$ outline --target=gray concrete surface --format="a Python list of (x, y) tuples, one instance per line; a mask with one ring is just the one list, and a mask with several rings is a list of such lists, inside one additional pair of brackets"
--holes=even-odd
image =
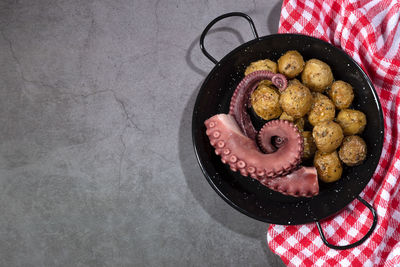
[[(0, 4), (0, 258), (0, 266), (281, 266), (281, 260), (270, 251), (266, 243), (267, 225), (244, 216), (226, 204), (208, 185), (196, 162), (191, 143), (191, 114), (197, 92), (202, 82), (214, 65), (201, 54), (198, 45), (199, 35), (208, 22), (222, 13), (241, 10), (252, 16), (261, 35), (276, 32), (280, 10), (280, 1), (221, 1), (152, 1), (104, 0), (98, 1), (2, 0)], [(252, 38), (247, 23), (239, 19), (230, 19), (214, 28), (206, 43), (215, 57), (219, 58), (244, 41)]]

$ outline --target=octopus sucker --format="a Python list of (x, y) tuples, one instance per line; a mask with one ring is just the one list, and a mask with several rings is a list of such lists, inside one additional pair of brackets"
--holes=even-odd
[(217, 145), (219, 148), (223, 148), (225, 145), (224, 141), (219, 141), (218, 140)]
[(250, 166), (250, 167), (247, 168), (247, 171), (252, 174), (253, 173), (255, 172), (255, 168)]

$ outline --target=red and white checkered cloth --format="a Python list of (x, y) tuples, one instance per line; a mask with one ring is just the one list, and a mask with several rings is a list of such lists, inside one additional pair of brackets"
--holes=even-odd
[[(315, 224), (292, 226), (271, 225), (268, 230), (268, 245), (288, 266), (395, 266), (400, 265), (400, 160), (399, 130), (400, 126), (400, 98), (399, 94), (400, 82), (400, 2), (396, 0), (335, 0), (321, 1), (299, 0), (284, 0), (282, 8), (279, 30), (280, 33), (302, 33), (322, 39), (342, 48), (364, 68), (373, 82), (380, 98), (385, 120), (385, 132), (382, 156), (373, 178), (360, 195), (377, 209), (378, 223), (372, 235), (362, 244), (355, 248), (342, 251), (331, 249), (323, 244)], [(355, 242), (365, 235), (372, 223), (372, 216), (367, 208), (356, 199), (336, 216), (322, 222), (321, 225), (329, 242), (338, 245), (344, 245)]]

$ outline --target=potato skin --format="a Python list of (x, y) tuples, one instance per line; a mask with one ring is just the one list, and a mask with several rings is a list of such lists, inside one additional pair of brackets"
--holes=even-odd
[(318, 150), (326, 153), (331, 152), (337, 149), (341, 145), (343, 138), (343, 133), (342, 129), (339, 124), (332, 121), (324, 122), (317, 125), (313, 128), (312, 135)]
[(289, 115), (285, 112), (282, 112), (281, 116), (278, 118), (281, 120), (286, 120), (292, 122), (296, 121), (295, 120), (295, 119), (294, 117)]
[(332, 121), (335, 117), (335, 106), (333, 102), (326, 96), (320, 93), (317, 93), (313, 92), (313, 100), (310, 112), (309, 111), (308, 118), (310, 124), (314, 126), (322, 122)]
[(298, 129), (300, 132), (304, 130), (305, 122), (305, 121), (304, 117), (296, 119), (293, 117), (289, 115), (285, 112), (282, 112), (282, 113), (279, 118), (281, 120), (286, 120), (294, 123), (294, 124)]
[(268, 59), (263, 59), (265, 60), (260, 60), (253, 62), (246, 68), (245, 72), (245, 76), (255, 71), (264, 70), (270, 71), (276, 73), (277, 73), (278, 67), (277, 68), (277, 63), (273, 61)]
[(277, 118), (281, 115), (282, 111), (279, 102), (279, 95), (278, 91), (274, 88), (270, 86), (264, 84), (260, 84), (257, 88), (251, 95), (251, 104), (254, 111), (258, 116), (265, 120), (269, 120)]
[(301, 134), (303, 138), (303, 144), (304, 146), (302, 159), (309, 159), (313, 157), (316, 151), (316, 146), (313, 139), (312, 134), (310, 131), (302, 131)]
[(362, 133), (365, 127), (367, 122), (366, 117), (364, 113), (360, 111), (351, 109), (342, 109), (338, 114), (336, 118), (337, 123), (342, 127), (344, 135), (354, 135)]
[(318, 175), (318, 178), (324, 182), (329, 183), (334, 182), (340, 179), (343, 171), (343, 169), (336, 150), (332, 152), (328, 153), (324, 153), (324, 152), (318, 150), (315, 154), (314, 161), (314, 166), (316, 167)]
[(300, 132), (302, 132), (304, 130), (305, 120), (303, 116), (302, 118), (300, 118), (296, 119), (294, 123), (296, 127), (297, 127)]
[(329, 95), (335, 105), (338, 109), (343, 109), (348, 108), (351, 104), (354, 98), (354, 95), (353, 88), (349, 83), (339, 80), (333, 83), (330, 90), (328, 92)]
[(289, 115), (295, 118), (300, 118), (304, 116), (311, 108), (312, 100), (312, 96), (310, 90), (305, 86), (300, 83), (289, 83), (288, 87), (281, 94), (279, 102), (283, 110)]
[(291, 79), (288, 81), (288, 85), (294, 84), (303, 85), (300, 81), (301, 80), (295, 79)]
[(320, 60), (316, 59), (311, 59), (306, 62), (301, 77), (303, 84), (310, 88), (313, 91), (318, 92), (322, 92), (328, 88), (332, 84), (333, 80), (333, 75), (330, 66), (324, 62)]
[(293, 78), (300, 74), (303, 70), (305, 64), (302, 56), (299, 52), (295, 50), (290, 50), (292, 51), (288, 51), (278, 59), (278, 71), (283, 74), (289, 78)]
[(367, 147), (365, 141), (360, 137), (356, 135), (352, 135), (350, 136), (346, 136), (344, 139), (339, 151), (339, 157), (343, 163), (347, 165), (348, 166), (355, 166), (360, 164), (365, 160), (367, 153)]

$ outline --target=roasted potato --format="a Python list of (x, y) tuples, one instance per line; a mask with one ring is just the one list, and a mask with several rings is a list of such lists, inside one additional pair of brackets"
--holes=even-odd
[(332, 121), (335, 117), (335, 106), (331, 100), (326, 96), (320, 93), (313, 92), (312, 94), (313, 96), (313, 100), (312, 104), (311, 109), (308, 115), (308, 120), (310, 124), (314, 126), (322, 122)]
[(366, 117), (364, 113), (360, 111), (351, 109), (342, 109), (338, 114), (336, 118), (337, 123), (342, 127), (344, 135), (354, 135), (362, 133), (365, 127), (367, 122)]
[(305, 86), (300, 83), (291, 82), (288, 86), (281, 94), (279, 102), (283, 110), (289, 115), (295, 118), (301, 118), (310, 110), (312, 102), (312, 96), (310, 90)]
[(282, 111), (279, 102), (279, 95), (278, 90), (270, 86), (264, 84), (260, 84), (254, 91), (251, 96), (251, 105), (255, 113), (260, 117), (265, 120), (269, 120), (277, 118), (281, 115)]
[(328, 64), (324, 62), (317, 59), (311, 59), (306, 62), (301, 77), (303, 84), (310, 88), (313, 91), (318, 92), (322, 92), (326, 90), (333, 82), (333, 75), (331, 69)]
[(331, 152), (335, 150), (339, 147), (342, 142), (343, 138), (343, 133), (342, 129), (340, 125), (332, 121), (327, 122), (323, 122), (317, 125), (313, 128), (312, 135), (314, 139), (317, 149), (321, 151), (326, 153)]
[(287, 114), (286, 112), (282, 112), (281, 116), (278, 118), (281, 120), (285, 120), (295, 123), (293, 124), (297, 127), (300, 132), (304, 130), (305, 121), (304, 117), (296, 119), (293, 117)]
[(303, 154), (302, 158), (305, 159), (309, 159), (313, 157), (315, 153), (316, 149), (316, 146), (313, 139), (312, 134), (310, 131), (302, 131), (301, 134), (303, 138), (303, 144), (304, 148), (303, 150)]
[(336, 150), (333, 150), (335, 151), (329, 153), (325, 153), (319, 150), (315, 153), (314, 162), (314, 166), (316, 167), (319, 179), (327, 183), (334, 182), (340, 179), (343, 171), (343, 169)]
[(346, 136), (344, 139), (339, 151), (339, 156), (342, 162), (348, 166), (355, 166), (360, 164), (365, 160), (367, 153), (367, 147), (365, 142), (361, 137), (354, 135), (350, 135), (352, 136)]
[(295, 120), (295, 118), (294, 117), (289, 115), (285, 112), (282, 112), (281, 117), (280, 115), (279, 119), (284, 120), (291, 121), (289, 122), (294, 122)]
[(351, 104), (354, 98), (353, 88), (349, 83), (339, 80), (333, 83), (328, 93), (333, 102), (338, 109), (343, 109), (348, 108)]
[(294, 84), (303, 85), (298, 79), (292, 79), (288, 81), (288, 85)]
[(302, 56), (298, 51), (293, 50), (289, 51), (288, 51), (282, 56), (278, 59), (278, 71), (283, 74), (289, 78), (293, 78), (300, 74), (303, 70), (304, 68), (304, 64), (305, 64)]
[(264, 70), (270, 71), (276, 73), (277, 73), (277, 63), (274, 62), (274, 61), (267, 59), (263, 59), (265, 60), (260, 60), (253, 62), (246, 68), (245, 72), (245, 76), (255, 71)]

